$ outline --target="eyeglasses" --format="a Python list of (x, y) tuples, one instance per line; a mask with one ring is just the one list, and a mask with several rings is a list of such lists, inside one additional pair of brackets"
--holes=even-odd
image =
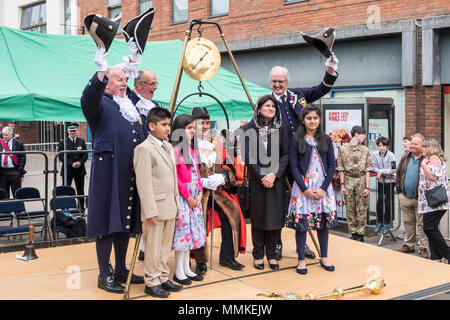
[(141, 80), (140, 81), (141, 83), (151, 86), (159, 86), (159, 82), (148, 82)]
[(279, 83), (281, 84), (288, 81), (286, 80), (272, 80), (271, 82), (274, 84)]

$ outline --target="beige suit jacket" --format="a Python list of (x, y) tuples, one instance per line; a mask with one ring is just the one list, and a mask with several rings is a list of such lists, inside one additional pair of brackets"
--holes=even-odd
[(137, 146), (134, 150), (134, 167), (136, 175), (136, 182), (140, 200), (141, 208), (141, 218), (143, 222), (147, 219), (155, 217), (159, 220), (167, 220), (177, 218), (179, 209), (179, 197), (174, 152), (171, 143), (165, 143), (169, 148), (171, 156), (169, 157), (167, 153), (157, 143), (154, 138), (149, 135), (146, 140)]

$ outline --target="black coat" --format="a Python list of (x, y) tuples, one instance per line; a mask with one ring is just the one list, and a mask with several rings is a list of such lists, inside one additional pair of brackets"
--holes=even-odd
[(144, 134), (142, 121), (131, 123), (122, 116), (119, 105), (114, 101), (112, 96), (104, 92), (108, 81), (106, 75), (104, 81), (100, 81), (95, 73), (84, 90), (81, 99), (81, 105), (83, 113), (91, 130), (93, 142), (93, 153), (90, 177), (88, 210), (87, 237), (96, 237), (102, 235), (107, 235), (117, 232), (129, 232), (136, 233), (141, 231), (140, 208), (139, 196), (137, 192), (133, 162), (134, 148), (144, 140)]
[[(24, 154), (16, 154), (19, 160), (19, 164), (18, 165), (14, 164), (14, 168), (18, 171), (19, 175), (21, 176), (25, 175), (26, 171), (25, 169), (26, 159), (26, 155)], [(22, 142), (14, 138), (11, 139), (13, 139), (11, 151), (24, 151), (24, 147)], [(4, 152), (3, 148), (0, 143), (0, 152)], [(1, 161), (1, 156), (0, 159)]]
[[(88, 153), (67, 153), (67, 166), (68, 170), (67, 175), (69, 177), (78, 177), (86, 175), (85, 163), (88, 157)], [(68, 137), (66, 137), (66, 150), (87, 150), (86, 145), (84, 139), (76, 137), (75, 143)], [(64, 176), (64, 153), (60, 153), (58, 157), (62, 163), (61, 172), (61, 176)], [(64, 150), (64, 140), (60, 140), (57, 151), (59, 152)], [(82, 165), (78, 168), (72, 168), (73, 163), (80, 161)]]
[[(283, 125), (278, 129), (269, 135), (267, 149), (265, 146), (257, 128), (253, 120), (242, 127), (245, 134), (240, 138), (242, 151), (247, 168), (249, 185), (250, 201), (249, 213), (252, 225), (252, 227), (262, 230), (277, 230), (282, 228), (285, 224), (285, 217), (284, 206), (287, 187), (285, 173), (289, 163), (289, 142), (288, 133), (286, 129)], [(268, 189), (262, 185), (261, 179), (269, 173), (275, 173), (277, 177), (272, 188)], [(277, 143), (279, 156), (267, 162), (263, 159), (261, 155), (265, 156), (269, 158), (271, 154), (272, 143)], [(248, 142), (250, 137), (251, 143)], [(252, 140), (252, 136), (256, 141)]]

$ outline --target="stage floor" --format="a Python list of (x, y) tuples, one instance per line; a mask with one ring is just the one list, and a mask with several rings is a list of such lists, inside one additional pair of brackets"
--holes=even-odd
[[(248, 243), (247, 253), (238, 257), (238, 261), (247, 267), (241, 271), (236, 271), (220, 266), (218, 262), (220, 231), (214, 232), (213, 261), (213, 268), (209, 270), (203, 281), (187, 286), (180, 292), (172, 293), (169, 299), (195, 300), (266, 300), (270, 298), (257, 296), (258, 293), (293, 292), (303, 296), (310, 292), (316, 295), (330, 293), (337, 287), (344, 289), (364, 284), (370, 278), (380, 276), (384, 278), (386, 286), (378, 296), (363, 292), (346, 295), (344, 300), (390, 299), (420, 296), (419, 292), (425, 292), (431, 288), (444, 287), (450, 283), (450, 266), (445, 264), (336, 236), (330, 234), (329, 245), (329, 258), (336, 268), (336, 272), (328, 272), (320, 267), (318, 260), (307, 260), (308, 274), (303, 276), (296, 273), (295, 268), (297, 263), (294, 230), (284, 229), (282, 233), (283, 243), (283, 258), (280, 262), (280, 271), (271, 271), (265, 259), (266, 268), (260, 271), (253, 268), (252, 248), (250, 230), (248, 225)], [(16, 258), (16, 254), (24, 254), (19, 252), (0, 254), (0, 299), (49, 300), (105, 300), (122, 299), (123, 295), (109, 293), (97, 288), (98, 270), (94, 243), (80, 244), (35, 250), (39, 258), (33, 261), (22, 261)], [(156, 299), (144, 294), (144, 285), (130, 285), (130, 299)], [(138, 261), (134, 272), (139, 275), (143, 275), (143, 263)], [(130, 262), (135, 240), (131, 238), (127, 261)], [(174, 265), (174, 255), (172, 252), (169, 260), (173, 275)], [(308, 236), (308, 246), (313, 249), (313, 244)]]

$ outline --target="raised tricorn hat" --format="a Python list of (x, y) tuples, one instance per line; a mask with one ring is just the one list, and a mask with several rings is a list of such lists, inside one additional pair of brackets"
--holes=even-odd
[(333, 45), (335, 40), (335, 29), (331, 28), (326, 28), (317, 34), (312, 36), (307, 36), (306, 34), (302, 33), (301, 33), (305, 41), (310, 45), (314, 47), (320, 51), (327, 59), (331, 56), (332, 48)]
[(121, 18), (121, 14), (117, 15), (112, 19), (109, 19), (99, 14), (93, 14), (85, 17), (84, 22), (85, 27), (88, 31), (96, 43), (98, 48), (104, 47), (106, 52), (107, 52), (113, 41), (119, 27)]
[(147, 42), (148, 34), (150, 30), (155, 11), (155, 8), (149, 8), (148, 10), (138, 16), (131, 19), (123, 28), (123, 33), (127, 42), (128, 42), (131, 37), (133, 37), (136, 43), (138, 48), (139, 54), (143, 54), (146, 43)]

